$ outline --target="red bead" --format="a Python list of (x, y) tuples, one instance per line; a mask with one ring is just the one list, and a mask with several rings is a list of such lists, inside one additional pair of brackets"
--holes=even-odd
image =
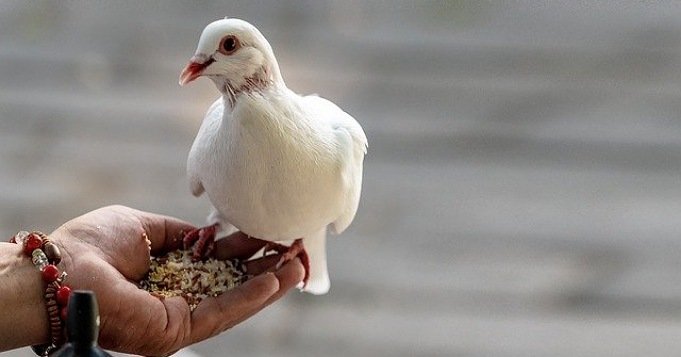
[(48, 283), (53, 282), (57, 280), (60, 274), (59, 270), (58, 269), (55, 265), (49, 264), (44, 267), (42, 271), (42, 276), (44, 281)]
[(65, 322), (67, 318), (67, 307), (63, 307), (60, 311), (60, 316), (62, 320), (63, 321)]
[(62, 286), (57, 290), (56, 295), (56, 299), (60, 306), (64, 306), (63, 307), (67, 306), (70, 296), (71, 292), (71, 288), (67, 286)]
[(24, 251), (27, 255), (31, 256), (33, 251), (36, 249), (39, 249), (42, 245), (42, 239), (36, 235), (34, 234), (30, 234), (27, 239), (24, 246)]

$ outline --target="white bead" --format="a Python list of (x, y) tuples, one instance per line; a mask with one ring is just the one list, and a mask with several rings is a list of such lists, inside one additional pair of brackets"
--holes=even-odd
[(20, 231), (14, 236), (16, 243), (22, 246), (24, 245), (29, 235), (29, 232), (25, 231)]
[(40, 270), (42, 270), (45, 266), (49, 264), (48, 259), (44, 252), (40, 249), (35, 249), (32, 253), (32, 261), (35, 266)]

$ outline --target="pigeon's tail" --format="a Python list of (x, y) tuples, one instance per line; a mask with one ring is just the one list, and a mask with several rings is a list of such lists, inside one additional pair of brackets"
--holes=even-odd
[(308, 255), (310, 267), (309, 268), (309, 279), (303, 291), (316, 295), (326, 294), (330, 288), (330, 282), (327, 268), (326, 245), (326, 226), (323, 229), (303, 239), (303, 244)]

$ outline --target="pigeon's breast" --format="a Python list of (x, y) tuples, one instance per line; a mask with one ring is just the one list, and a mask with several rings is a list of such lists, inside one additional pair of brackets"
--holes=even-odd
[(246, 118), (232, 128), (222, 160), (228, 165), (214, 165), (212, 169), (218, 169), (222, 166), (224, 171), (211, 175), (216, 180), (206, 188), (215, 206), (229, 222), (245, 233), (258, 238), (269, 240), (288, 240), (304, 237), (333, 222), (342, 211), (348, 191), (343, 175), (342, 161), (338, 159), (332, 136), (317, 128), (306, 126), (292, 120), (273, 121), (269, 118)]

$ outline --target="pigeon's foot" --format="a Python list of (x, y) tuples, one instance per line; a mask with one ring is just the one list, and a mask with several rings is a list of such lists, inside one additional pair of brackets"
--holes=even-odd
[(287, 249), (283, 254), (276, 266), (276, 269), (278, 269), (284, 264), (292, 260), (297, 257), (299, 257), (305, 269), (305, 275), (303, 281), (303, 288), (306, 286), (309, 278), (309, 272), (310, 268), (308, 255), (304, 248), (302, 239), (296, 239), (291, 245), (290, 247), (283, 247)]
[(192, 248), (192, 259), (195, 261), (201, 260), (212, 255), (215, 248), (215, 239), (219, 224), (216, 224), (192, 230), (184, 234), (183, 242), (184, 250)]

